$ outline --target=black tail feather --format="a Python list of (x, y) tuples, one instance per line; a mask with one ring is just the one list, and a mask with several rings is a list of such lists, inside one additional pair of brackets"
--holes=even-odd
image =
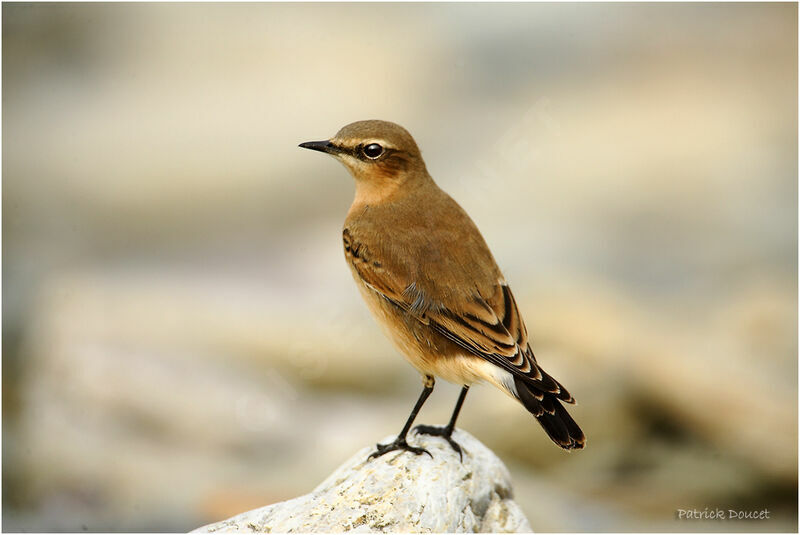
[[(526, 408), (530, 412), (535, 416), (554, 443), (567, 450), (582, 449), (586, 443), (585, 435), (563, 406), (557, 394), (546, 392), (542, 393), (538, 391), (534, 394), (535, 387), (525, 382), (516, 376), (514, 382), (518, 398)], [(537, 396), (542, 397), (541, 401), (537, 400)]]

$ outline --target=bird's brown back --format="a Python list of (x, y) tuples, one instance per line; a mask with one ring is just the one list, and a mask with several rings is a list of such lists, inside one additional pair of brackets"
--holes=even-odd
[(498, 294), (499, 285), (503, 277), (488, 247), (476, 226), (464, 210), (429, 178), (416, 187), (402, 190), (394, 196), (376, 204), (354, 203), (345, 221), (344, 227), (351, 240), (360, 247), (360, 254), (370, 256), (371, 266), (378, 279), (393, 279), (392, 287), (407, 290), (410, 285), (418, 300), (415, 305), (417, 310), (446, 308), (456, 312), (464, 312), (459, 305), (478, 295), (489, 301)]

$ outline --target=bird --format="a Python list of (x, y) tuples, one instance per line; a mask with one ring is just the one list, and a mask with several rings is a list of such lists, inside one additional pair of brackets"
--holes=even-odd
[(408, 444), (408, 432), (434, 387), (437, 377), (462, 387), (449, 423), (444, 426), (418, 425), (414, 433), (443, 437), (463, 460), (462, 448), (451, 436), (469, 388), (476, 383), (489, 383), (521, 403), (533, 415), (554, 443), (567, 451), (585, 448), (586, 437), (562, 404), (576, 402), (564, 386), (542, 369), (533, 353), (527, 329), (510, 288), (478, 228), (462, 207), (437, 185), (429, 173), (415, 140), (403, 126), (383, 120), (364, 120), (345, 125), (329, 140), (302, 142), (299, 147), (325, 153), (342, 163), (355, 180), (355, 195), (344, 222), (342, 237), (345, 257), (363, 299), (389, 339), (421, 375), (424, 387), (401, 431), (393, 442), (377, 445), (369, 460), (395, 450), (431, 455), (427, 449)]

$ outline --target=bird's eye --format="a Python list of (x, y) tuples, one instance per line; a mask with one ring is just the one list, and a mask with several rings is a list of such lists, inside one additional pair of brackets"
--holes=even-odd
[(371, 159), (376, 159), (382, 154), (384, 150), (382, 146), (376, 143), (372, 143), (363, 148), (363, 152), (365, 156)]

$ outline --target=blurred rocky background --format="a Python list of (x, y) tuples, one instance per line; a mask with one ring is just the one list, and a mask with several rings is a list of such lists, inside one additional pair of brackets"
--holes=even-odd
[[(540, 360), (580, 401), (573, 413), (589, 437), (587, 450), (569, 455), (554, 447), (523, 408), (489, 387), (472, 389), (459, 424), (496, 452), (511, 470), (517, 502), (538, 531), (797, 531), (797, 4), (2, 4), (3, 522), (4, 531), (185, 531), (247, 510), (307, 493), (355, 451), (399, 429), (420, 390), (420, 379), (383, 337), (360, 300), (342, 257), (340, 228), (354, 190), (350, 177), (334, 161), (295, 147), (301, 141), (326, 138), (354, 119), (381, 118), (402, 123), (417, 138), (433, 177), (472, 214), (513, 287)], [(677, 509), (771, 510), (766, 521), (678, 521)], [(419, 421), (446, 422), (459, 389), (440, 382)]]

